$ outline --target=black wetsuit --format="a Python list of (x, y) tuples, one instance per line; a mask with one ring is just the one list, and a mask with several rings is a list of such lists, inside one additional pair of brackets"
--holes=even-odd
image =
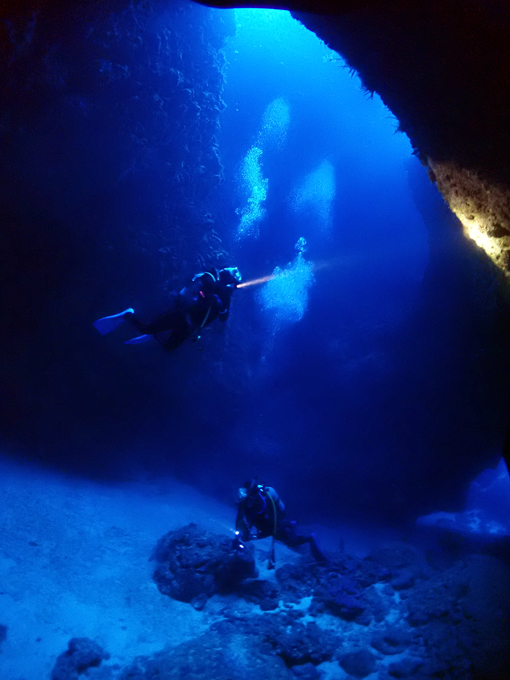
[[(239, 503), (236, 521), (236, 528), (243, 542), (255, 537), (260, 539), (272, 536), (290, 548), (295, 548), (309, 542), (315, 559), (324, 560), (323, 556), (318, 549), (313, 535), (296, 535), (296, 523), (285, 518), (285, 507), (274, 488), (262, 485), (258, 485)], [(252, 529), (256, 529), (256, 535), (253, 534)], [(275, 524), (275, 510), (276, 512), (276, 527)]]
[(130, 312), (126, 313), (125, 317), (143, 334), (152, 335), (168, 350), (173, 350), (180, 346), (185, 340), (217, 319), (224, 322), (228, 318), (231, 298), (235, 286), (220, 282), (208, 274), (204, 274), (194, 280), (179, 293), (172, 294), (172, 303), (168, 310), (148, 322), (143, 322)]

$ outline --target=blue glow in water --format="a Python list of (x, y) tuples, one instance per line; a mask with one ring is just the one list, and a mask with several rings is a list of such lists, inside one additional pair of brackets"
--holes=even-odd
[(290, 124), (290, 111), (289, 104), (282, 98), (277, 98), (266, 107), (262, 120), (262, 124), (258, 139), (258, 145), (265, 149), (282, 149)]
[(465, 511), (456, 513), (440, 512), (421, 517), (417, 521), (418, 525), (427, 526), (438, 526), (453, 531), (470, 534), (500, 536), (510, 536), (510, 476), (505, 462), (502, 458), (495, 469), (488, 469), (482, 472), (470, 485)]
[(243, 187), (248, 197), (245, 207), (237, 211), (241, 218), (237, 231), (237, 238), (241, 239), (249, 236), (256, 237), (259, 235), (259, 224), (265, 214), (265, 209), (263, 205), (266, 199), (267, 195), (268, 180), (263, 177), (262, 173), (261, 162), (262, 150), (257, 147), (251, 147), (246, 156), (243, 162), (241, 172), (241, 179)]
[(299, 321), (303, 318), (308, 306), (309, 290), (314, 282), (312, 263), (304, 259), (304, 251), (307, 243), (304, 238), (300, 238), (296, 245), (297, 257), (283, 269), (276, 267), (273, 273), (273, 278), (265, 284), (259, 293), (258, 300), (262, 308), (272, 316), (273, 324), (273, 333), (277, 332), (283, 325)]
[(296, 243), (295, 248), (296, 252), (299, 253), (303, 253), (306, 251), (307, 247), (307, 243), (305, 238), (304, 237), (300, 237)]
[(289, 106), (284, 99), (280, 98), (269, 103), (264, 112), (256, 146), (252, 146), (244, 158), (241, 170), (241, 181), (243, 190), (247, 198), (246, 205), (236, 211), (241, 217), (237, 230), (237, 239), (243, 239), (249, 236), (256, 238), (259, 234), (259, 224), (266, 212), (263, 204), (266, 200), (268, 180), (262, 174), (261, 156), (264, 149), (282, 149), (290, 122)]
[(336, 187), (335, 168), (328, 160), (324, 160), (316, 169), (306, 176), (302, 183), (293, 194), (290, 201), (292, 207), (295, 212), (304, 212), (308, 213), (319, 229), (324, 232), (330, 231), (332, 225), (331, 212), (332, 206), (336, 193)]
[(259, 234), (259, 224), (265, 215), (265, 209), (263, 205), (267, 196), (268, 180), (262, 176), (261, 157), (264, 149), (275, 149), (280, 150), (283, 146), (290, 123), (290, 115), (289, 106), (283, 98), (277, 98), (266, 107), (263, 115), (257, 143), (250, 148), (243, 161), (240, 175), (243, 190), (247, 198), (245, 206), (237, 211), (241, 216), (237, 231), (237, 239), (243, 239), (249, 236), (257, 238)]

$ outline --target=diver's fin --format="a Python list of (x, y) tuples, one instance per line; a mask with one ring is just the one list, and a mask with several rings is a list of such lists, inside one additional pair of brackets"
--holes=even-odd
[(124, 344), (133, 345), (144, 343), (155, 338), (153, 337), (155, 336), (146, 334), (147, 335), (143, 335), (136, 337), (124, 342)]
[(131, 307), (117, 314), (101, 318), (92, 323), (97, 330), (100, 334), (104, 335), (110, 333), (118, 327), (125, 321), (124, 316), (127, 313), (134, 313), (134, 311)]
[(310, 547), (312, 556), (318, 563), (323, 563), (327, 562), (327, 559), (318, 546), (315, 535), (314, 533), (310, 533)]

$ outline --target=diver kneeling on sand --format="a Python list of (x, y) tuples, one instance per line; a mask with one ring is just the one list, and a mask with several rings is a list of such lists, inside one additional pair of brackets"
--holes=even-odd
[(234, 290), (241, 281), (241, 276), (237, 267), (230, 267), (219, 270), (211, 270), (197, 274), (187, 286), (177, 293), (172, 293), (172, 304), (166, 312), (146, 323), (139, 319), (132, 308), (111, 316), (104, 317), (94, 322), (95, 328), (103, 335), (110, 333), (126, 321), (130, 322), (142, 335), (129, 340), (124, 344), (139, 344), (155, 338), (168, 350), (173, 350), (180, 346), (185, 340), (193, 336), (198, 339), (202, 329), (218, 318), (222, 322), (226, 321), (229, 315), (231, 298)]
[(234, 541), (235, 548), (240, 548), (246, 542), (254, 538), (260, 539), (272, 536), (272, 541), (267, 568), (275, 568), (274, 540), (277, 540), (292, 549), (309, 542), (312, 556), (319, 562), (325, 562), (326, 558), (318, 547), (314, 533), (307, 535), (296, 535), (296, 522), (285, 519), (285, 507), (275, 489), (266, 485), (258, 484), (255, 479), (242, 485), (238, 493), (238, 511), (236, 521), (236, 537)]

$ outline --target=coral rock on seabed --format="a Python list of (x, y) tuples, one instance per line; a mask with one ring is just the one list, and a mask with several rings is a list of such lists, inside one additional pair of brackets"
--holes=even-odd
[(414, 583), (414, 577), (413, 573), (409, 570), (401, 570), (390, 582), (391, 586), (397, 591), (406, 589), (411, 587)]
[(388, 668), (390, 677), (397, 678), (415, 678), (415, 675), (420, 669), (424, 665), (422, 660), (417, 658), (405, 657), (404, 658), (396, 662), (391, 663)]
[(371, 646), (385, 655), (390, 655), (399, 654), (405, 651), (411, 642), (411, 637), (409, 633), (397, 627), (389, 627), (385, 630), (377, 633), (372, 637)]
[(257, 635), (263, 644), (269, 644), (276, 654), (284, 660), (288, 668), (309, 663), (316, 665), (331, 659), (338, 645), (338, 641), (332, 633), (322, 630), (313, 620), (305, 624), (294, 620), (291, 614), (277, 614), (263, 619), (251, 619), (243, 629), (247, 635)]
[(295, 677), (301, 680), (318, 680), (320, 676), (319, 672), (314, 665), (310, 663), (305, 664), (300, 666), (296, 666), (291, 669)]
[(252, 638), (232, 627), (219, 630), (210, 630), (194, 640), (181, 644), (173, 650), (156, 654), (152, 658), (140, 657), (120, 675), (119, 680), (216, 680), (289, 680), (289, 672), (284, 663), (278, 656), (273, 655), (269, 649), (260, 647), (256, 638)]
[(75, 680), (79, 678), (79, 675), (91, 668), (98, 667), (103, 660), (107, 659), (111, 656), (106, 652), (96, 643), (88, 638), (72, 638), (68, 644), (68, 650), (60, 655), (57, 660), (51, 676), (51, 680)]
[(358, 651), (345, 654), (340, 658), (339, 663), (342, 668), (353, 677), (358, 678), (364, 678), (375, 670), (376, 660), (374, 656), (370, 651), (364, 649)]
[(277, 585), (263, 580), (254, 580), (241, 585), (239, 592), (240, 596), (244, 598), (248, 602), (252, 602), (258, 604), (262, 611), (268, 611), (276, 609), (278, 607), (280, 596), (280, 591)]
[[(229, 573), (228, 556), (232, 554), (232, 540), (203, 531), (193, 524), (167, 534), (159, 542), (154, 553), (162, 571), (161, 592), (175, 593), (193, 606), (205, 604), (212, 593), (217, 595), (200, 617), (202, 623), (209, 621), (209, 629), (194, 639), (148, 657), (140, 655), (124, 669), (99, 663), (107, 655), (88, 638), (70, 641), (70, 649), (59, 657), (51, 680), (81, 680), (80, 673), (92, 680), (290, 680), (317, 680), (325, 675), (348, 673), (350, 678), (425, 680), (506, 680), (510, 677), (510, 649), (507, 642), (510, 625), (510, 570), (506, 564), (492, 556), (462, 553), (450, 567), (437, 569), (427, 564), (426, 553), (400, 544), (374, 552), (366, 559), (331, 555), (327, 565), (318, 565), (304, 557), (273, 572), (277, 580), (236, 580), (247, 573), (256, 574), (256, 564), (252, 555), (236, 574), (225, 598), (217, 588), (225, 586), (224, 573)], [(327, 606), (335, 597), (342, 601), (356, 600), (364, 611), (352, 620), (346, 620), (340, 607), (336, 612)], [(413, 576), (405, 590), (396, 592), (387, 579), (397, 577), (404, 570)]]
[(177, 600), (193, 604), (198, 609), (202, 609), (208, 598), (218, 592), (228, 592), (236, 588), (243, 580), (256, 575), (254, 558), (247, 548), (242, 550), (234, 549), (232, 539), (203, 531), (196, 524), (192, 523), (176, 531), (170, 531), (158, 541), (152, 557), (159, 563), (154, 573), (154, 579), (160, 592)]

